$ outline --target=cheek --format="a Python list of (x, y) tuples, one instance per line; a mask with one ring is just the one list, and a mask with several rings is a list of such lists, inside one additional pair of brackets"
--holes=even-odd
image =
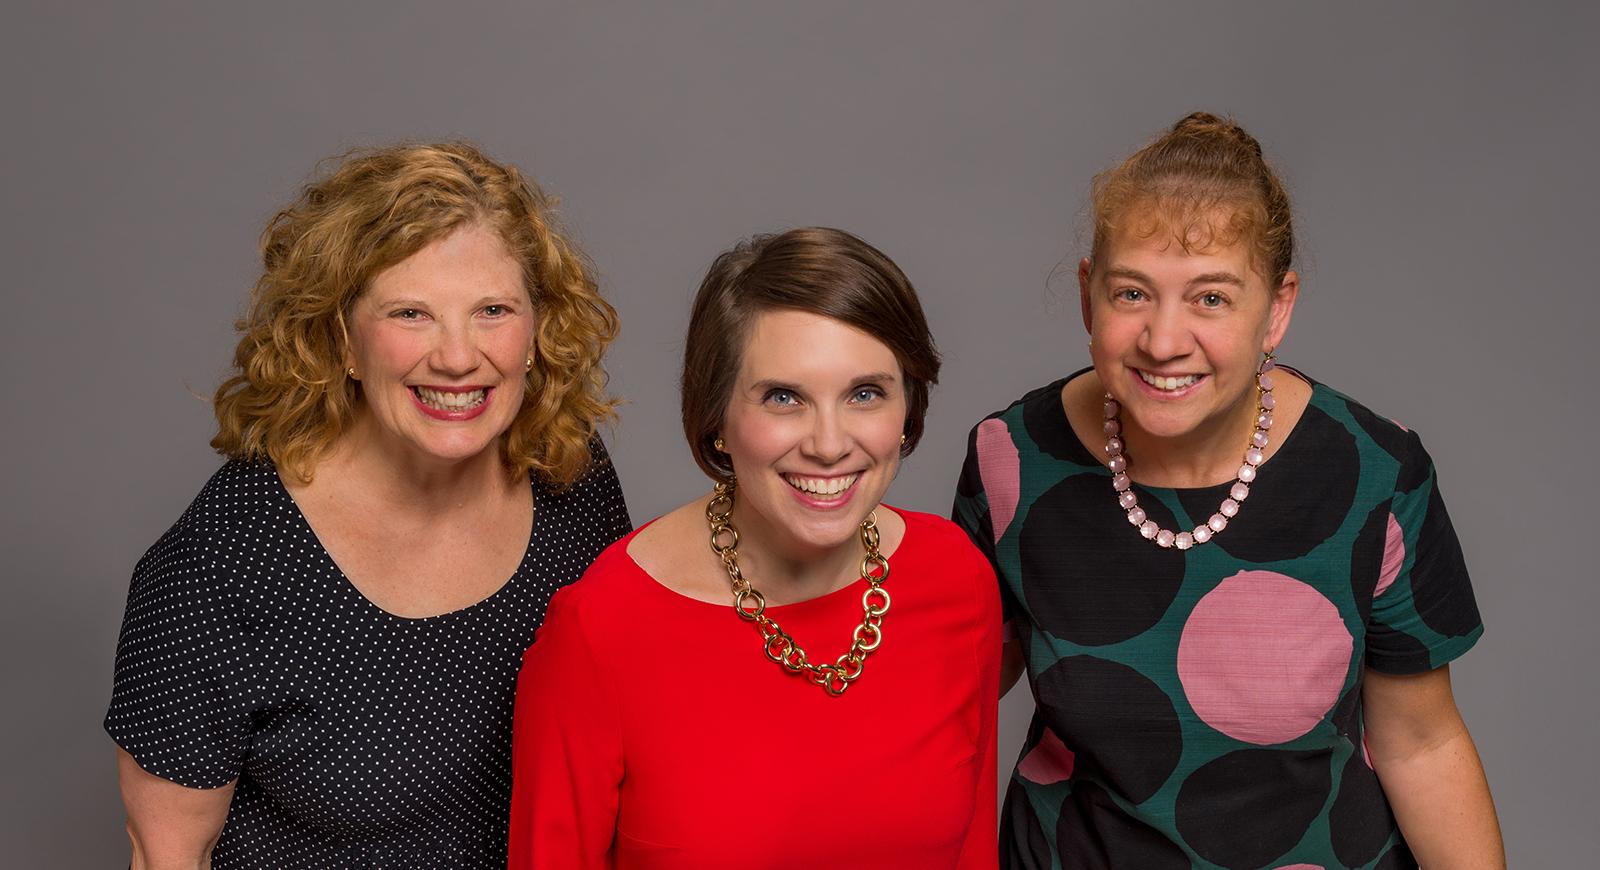
[(729, 454), (735, 466), (765, 464), (784, 456), (798, 444), (803, 432), (799, 414), (788, 417), (764, 413), (756, 409), (730, 408), (725, 416), (722, 434), (727, 444)]
[(418, 336), (401, 329), (385, 328), (385, 324), (352, 337), (352, 352), (356, 359), (356, 368), (374, 376), (387, 373), (396, 376), (402, 376), (411, 370), (425, 352), (422, 342)]

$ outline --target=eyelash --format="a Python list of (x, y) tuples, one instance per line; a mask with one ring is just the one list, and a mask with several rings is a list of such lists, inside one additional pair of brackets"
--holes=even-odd
[[(1137, 288), (1124, 288), (1114, 292), (1114, 297), (1119, 300), (1134, 303), (1144, 301), (1148, 294)], [(1216, 303), (1212, 305), (1201, 304), (1202, 308), (1215, 310), (1224, 306), (1228, 303), (1227, 297), (1220, 293), (1214, 292), (1207, 292), (1200, 296), (1198, 300), (1215, 299)]]
[[(776, 404), (782, 407), (792, 407), (799, 404), (798, 396), (791, 390), (776, 388), (768, 391), (763, 398), (763, 402)], [(857, 404), (867, 404), (883, 398), (887, 395), (881, 388), (874, 386), (864, 386), (851, 391), (850, 402)], [(789, 397), (793, 402), (781, 402), (775, 401), (780, 397)], [(863, 394), (869, 394), (867, 399), (859, 399)]]
[[(497, 319), (515, 313), (509, 305), (495, 303), (484, 307), (481, 311), (492, 319)], [(390, 315), (394, 318), (407, 321), (418, 320), (426, 315), (420, 310), (413, 308), (403, 308), (395, 311)]]

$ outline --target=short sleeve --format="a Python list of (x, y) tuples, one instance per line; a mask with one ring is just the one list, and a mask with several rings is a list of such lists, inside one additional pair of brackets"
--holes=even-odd
[(219, 578), (202, 544), (184, 531), (182, 520), (146, 553), (134, 571), (117, 650), (112, 700), (103, 724), (108, 734), (148, 772), (189, 788), (218, 788), (235, 780), (241, 771), (249, 743), (250, 714), (244, 701), (246, 637), (238, 602)]
[(581, 603), (570, 586), (555, 593), (534, 644), (525, 653), (517, 687), (513, 723), (513, 784), (510, 817), (509, 864), (510, 870), (532, 870), (549, 867), (601, 870), (611, 864), (623, 773), (622, 741), (617, 699), (597, 661), (582, 624)]
[(1365, 655), (1369, 667), (1385, 673), (1402, 674), (1420, 673), (1439, 667), (1462, 655), (1476, 643), (1483, 629), (1461, 547), (1442, 498), (1434, 466), (1415, 433), (1408, 433), (1388, 520), (1383, 561), (1375, 590)]
[(1005, 626), (1005, 640), (1009, 641), (1015, 638), (1014, 621), (1023, 612), (1000, 567), (996, 550), (997, 538), (994, 531), (988, 496), (985, 490), (982, 459), (979, 448), (980, 424), (969, 433), (967, 453), (958, 480), (951, 517), (988, 561), (998, 581), (1003, 622)]

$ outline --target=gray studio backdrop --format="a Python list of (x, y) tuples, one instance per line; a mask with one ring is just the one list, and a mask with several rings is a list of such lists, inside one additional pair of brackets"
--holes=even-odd
[[(0, 609), (0, 745), (5, 753), (0, 865), (18, 868), (118, 866), (127, 856), (108, 740), (99, 729), (130, 569), (220, 462), (205, 446), (213, 425), (204, 401), (225, 370), (263, 224), (320, 159), (356, 144), (466, 136), (524, 167), (565, 200), (564, 216), (596, 262), (625, 327), (608, 361), (615, 393), (628, 401), (610, 440), (636, 521), (647, 519), (704, 487), (678, 432), (675, 375), (689, 298), (710, 257), (745, 233), (820, 222), (856, 231), (898, 260), (920, 289), (947, 362), (923, 443), (890, 494), (902, 506), (946, 512), (969, 425), (1014, 397), (1086, 362), (1070, 269), (1082, 250), (1080, 214), (1091, 173), (1197, 107), (1238, 116), (1284, 168), (1299, 206), (1306, 290), (1281, 358), (1419, 430), (1433, 454), (1472, 569), (1488, 635), (1454, 670), (1460, 704), (1484, 754), (1516, 868), (1588, 865), (1599, 807), (1594, 750), (1597, 580), (1592, 558), (1596, 227), (1594, 6), (1506, 11), (1504, 4), (956, 4), (902, 3), (668, 4), (8, 4), (0, 57), (5, 80), (0, 337), (10, 398), (2, 438), (4, 607)], [(1030, 712), (1025, 689), (1005, 701), (1002, 757), (1010, 763)]]

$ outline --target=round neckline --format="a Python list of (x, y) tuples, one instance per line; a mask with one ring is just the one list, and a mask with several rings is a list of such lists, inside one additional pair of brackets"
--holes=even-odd
[[(1093, 367), (1085, 367), (1055, 382), (1047, 388), (1053, 411), (1070, 436), (1072, 442), (1083, 453), (1089, 464), (1110, 475), (1110, 470), (1105, 463), (1099, 461), (1094, 449), (1081, 440), (1072, 425), (1061, 398), (1062, 391), (1069, 382), (1092, 371)], [(1149, 492), (1178, 494), (1187, 493), (1199, 494), (1225, 491), (1235, 483), (1236, 477), (1216, 484), (1199, 487), (1165, 487), (1146, 484), (1135, 480), (1133, 484)], [(1306, 414), (1304, 410), (1275, 452), (1258, 466), (1258, 471), (1264, 472), (1289, 450), (1305, 427)], [(1305, 410), (1312, 408), (1325, 389), (1322, 384), (1295, 368), (1280, 364), (1278, 368), (1286, 370), (1309, 385), (1312, 391)]]
[[(634, 537), (661, 518), (656, 517), (640, 526), (619, 542), (623, 555), (642, 581), (658, 589), (667, 596), (703, 608), (721, 611), (731, 610), (734, 606), (731, 600), (727, 603), (708, 602), (677, 591), (661, 581), (642, 566), (628, 550), (628, 545)], [(790, 613), (813, 607), (824, 607), (824, 603), (853, 591), (858, 595), (866, 589), (868, 583), (862, 578), (858, 577), (847, 585), (815, 597), (785, 604), (766, 605), (765, 612), (785, 611)], [(911, 538), (913, 523), (910, 512), (885, 504), (880, 504), (881, 508), (888, 510), (900, 517), (905, 525), (905, 530), (897, 547), (891, 557), (898, 556), (905, 551), (907, 541)]]
[(487, 596), (463, 607), (441, 613), (415, 617), (398, 614), (383, 608), (366, 595), (349, 577), (348, 573), (337, 562), (285, 484), (275, 464), (267, 463), (278, 492), (291, 507), (299, 526), (315, 544), (322, 558), (338, 575), (344, 588), (372, 611), (392, 620), (404, 623), (427, 623), (464, 615), (487, 606), (508, 592), (524, 572), (537, 550), (535, 542), (540, 523), (540, 492), (530, 474), (529, 481), (533, 503), (527, 544), (517, 566), (509, 577)]

